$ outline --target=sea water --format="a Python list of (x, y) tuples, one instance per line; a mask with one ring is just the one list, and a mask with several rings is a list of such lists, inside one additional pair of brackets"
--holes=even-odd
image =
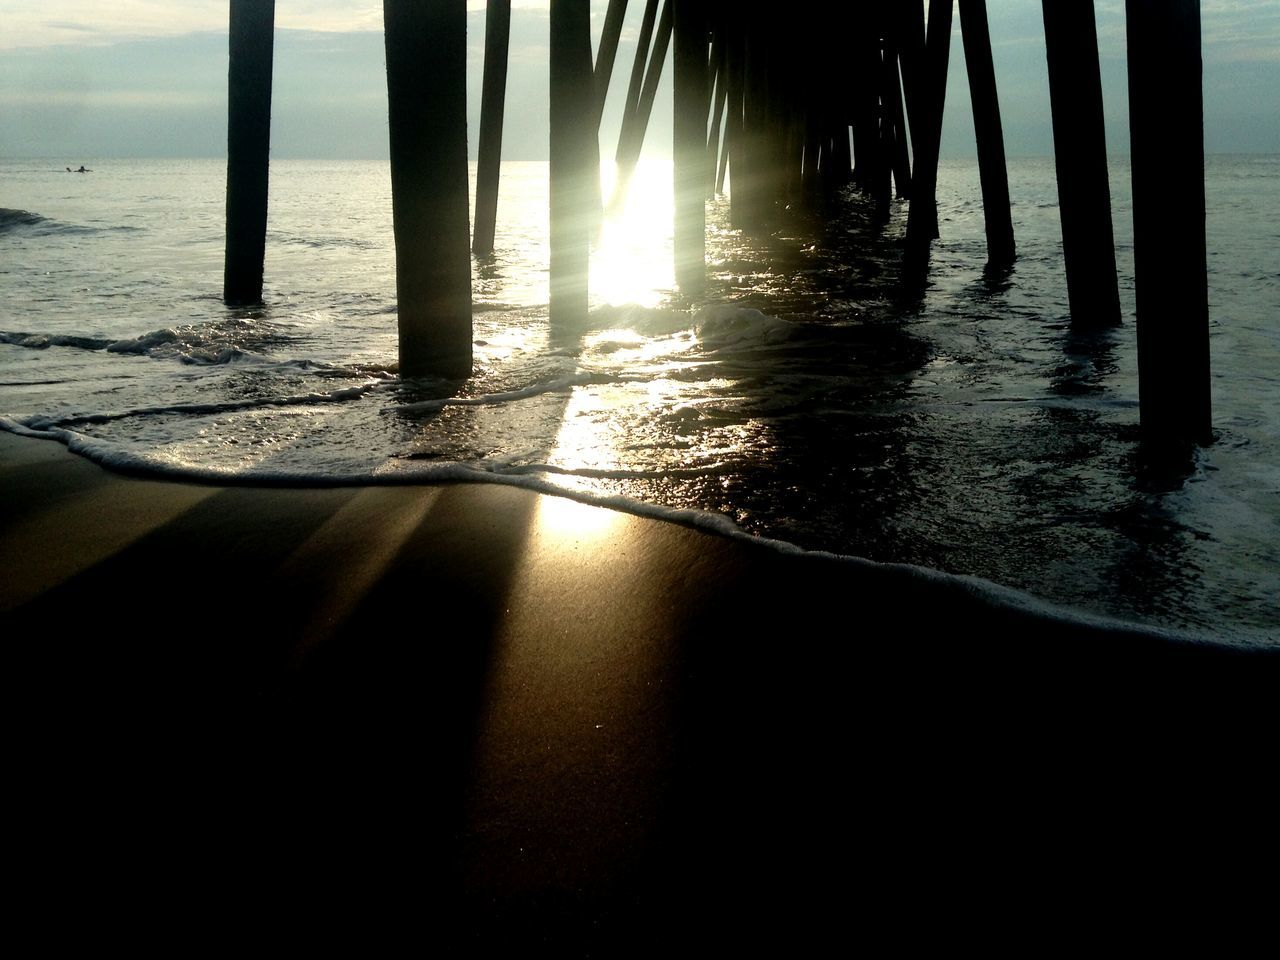
[(179, 477), (243, 482), (336, 483), (458, 479), (512, 482), (814, 549), (976, 576), (1084, 611), (1251, 643), (1280, 641), (1280, 156), (1209, 157), (1207, 172), (1209, 271), (1215, 441), (1183, 469), (1154, 468), (1144, 456), (1138, 430), (1131, 210), (1127, 160), (1113, 160), (1111, 178), (1124, 326), (1097, 334), (1070, 329), (1052, 160), (1011, 160), (1010, 185), (1019, 258), (1010, 272), (986, 272), (979, 180), (972, 161), (944, 162), (938, 182), (940, 229), (927, 292), (904, 300), (896, 280), (906, 205), (882, 231), (867, 227), (866, 204), (851, 192), (835, 214), (816, 218), (794, 209), (762, 237), (731, 229), (723, 197), (708, 203), (707, 296), (691, 303), (673, 289), (670, 164), (643, 163), (622, 207), (601, 221), (592, 258), (590, 318), (577, 329), (551, 331), (547, 318), (547, 164), (504, 163), (495, 256), (473, 263), (475, 372), (468, 381), (402, 380), (396, 372), (396, 312), (389, 168), (381, 162), (273, 161), (263, 307), (229, 309), (220, 302), (225, 170), (222, 161), (95, 161), (80, 175), (53, 161), (0, 161), (0, 412), (9, 428), (57, 439), (105, 464)]

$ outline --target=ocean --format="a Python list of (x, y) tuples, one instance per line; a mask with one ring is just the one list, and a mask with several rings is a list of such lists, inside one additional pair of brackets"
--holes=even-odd
[(592, 258), (591, 318), (581, 329), (550, 331), (547, 320), (547, 164), (504, 163), (495, 256), (473, 264), (476, 371), (466, 382), (402, 381), (396, 373), (396, 314), (389, 174), (386, 162), (273, 161), (263, 307), (227, 308), (221, 302), (225, 162), (218, 160), (101, 160), (72, 175), (61, 161), (0, 160), (0, 426), (57, 440), (107, 466), (181, 479), (290, 484), (458, 480), (514, 483), (799, 548), (920, 566), (1009, 586), (1060, 607), (1241, 643), (1280, 644), (1280, 156), (1211, 156), (1206, 164), (1214, 440), (1182, 471), (1151, 464), (1139, 444), (1129, 171), (1125, 157), (1112, 160), (1111, 180), (1124, 326), (1084, 335), (1070, 329), (1052, 159), (1011, 159), (1010, 182), (1019, 258), (1010, 272), (986, 273), (979, 182), (973, 161), (944, 161), (938, 180), (940, 228), (927, 292), (904, 300), (894, 279), (907, 206), (882, 230), (869, 229), (857, 195), (820, 220), (795, 210), (772, 235), (749, 237), (730, 227), (724, 198), (709, 202), (707, 296), (689, 303), (673, 289), (670, 163), (642, 162), (624, 208), (603, 221)]

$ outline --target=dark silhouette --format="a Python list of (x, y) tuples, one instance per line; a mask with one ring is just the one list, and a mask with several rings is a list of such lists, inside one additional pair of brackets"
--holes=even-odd
[(598, 130), (601, 121), (616, 57), (623, 21), (627, 6), (627, 0), (610, 0), (606, 14), (599, 48), (593, 73), (593, 86), (595, 94), (595, 123)]
[(1100, 69), (1093, 4), (1087, 0), (1043, 0), (1043, 7), (1061, 225), (1072, 324), (1083, 329), (1120, 324), (1120, 314), (1110, 201)]
[[(907, 229), (905, 280), (911, 286), (923, 284), (927, 273), (930, 242), (937, 234), (936, 188), (942, 121), (945, 103), (946, 74), (948, 69), (952, 15), (952, 0), (930, 0), (927, 39), (920, 71), (917, 101), (920, 105), (921, 129), (916, 138), (916, 159)], [(912, 124), (916, 126), (913, 113)]]
[[(639, 157), (673, 30), (673, 0), (664, 1), (647, 67), (643, 75), (643, 83), (633, 106), (630, 89), (628, 94), (627, 109), (624, 115), (616, 153), (617, 173), (614, 196), (610, 199), (613, 205), (620, 206), (625, 197), (630, 178)], [(640, 48), (637, 48), (637, 63), (641, 57)], [(634, 85), (636, 75), (633, 69), (632, 81)], [(646, 8), (646, 18), (650, 11)]]
[(471, 265), (468, 214), (468, 179), (466, 127), (466, 0), (426, 3), (403, 0), (384, 0), (392, 190), (396, 259), (400, 370), (403, 377), (442, 376), (461, 379), (470, 375), (472, 364)]
[[(674, 35), (676, 275), (683, 292), (697, 298), (705, 282), (705, 196), (731, 178), (730, 219), (752, 232), (772, 229), (795, 203), (814, 211), (838, 196), (851, 174), (868, 198), (872, 224), (890, 219), (893, 187), (910, 199), (902, 273), (905, 293), (917, 297), (926, 285), (931, 241), (937, 236), (937, 172), (953, 13), (952, 0), (931, 0), (926, 37), (922, 3), (827, 9), (815, 22), (774, 8), (681, 0), (646, 1), (617, 150), (617, 204), (640, 154), (664, 61)], [(1210, 440), (1198, 3), (1183, 0), (1171, 6), (1130, 0), (1128, 18), (1142, 417), (1147, 436), (1184, 443)], [(457, 0), (426, 5), (384, 0), (402, 374), (465, 377), (471, 369), (470, 270), (466, 173), (465, 4)], [(1076, 325), (1109, 325), (1118, 317), (1095, 30), (1089, 6), (1043, 0), (1069, 291)], [(551, 22), (551, 320), (569, 330), (587, 314), (589, 237), (598, 212), (598, 130), (626, 4), (611, 0), (593, 65), (588, 7), (566, 1), (553, 3)], [(265, 225), (271, 54), (272, 5), (232, 3), (226, 297), (229, 303), (260, 302)], [(995, 76), (984, 0), (960, 0), (982, 186), (990, 283), (1005, 285), (1016, 253)], [(490, 3), (474, 249), (482, 255), (493, 250), (509, 23), (509, 2)]]
[(228, 161), (223, 299), (229, 305), (261, 303), (262, 297), (268, 193), (270, 121), (273, 45), (274, 0), (232, 0), (230, 7), (230, 49), (228, 89)]
[(708, 57), (706, 12), (703, 0), (671, 0), (674, 10), (674, 127), (673, 142), (675, 209), (675, 262), (677, 282), (685, 296), (701, 296), (705, 279), (705, 198), (708, 173), (706, 141), (707, 133), (707, 67)]
[(911, 175), (906, 116), (899, 72), (899, 56), (893, 44), (887, 41), (883, 56), (882, 90), (888, 96), (890, 128), (892, 135), (892, 155), (891, 160), (893, 177), (897, 197), (901, 199), (909, 198)]
[(491, 254), (494, 248), (506, 87), (511, 10), (510, 0), (488, 0), (486, 14), (484, 72), (477, 172), (477, 187), (473, 251), (478, 257)]
[(1158, 445), (1180, 446), (1211, 441), (1202, 95), (1199, 0), (1127, 0), (1128, 64), (1141, 423), (1146, 437)]
[(727, 51), (724, 39), (724, 29), (719, 29), (712, 41), (710, 86), (712, 93), (712, 120), (707, 136), (707, 154), (708, 196), (713, 196), (723, 190), (723, 174), (717, 171), (723, 168), (718, 165), (725, 109), (728, 99)]
[(992, 56), (985, 0), (959, 0), (959, 11), (973, 111), (988, 249), (988, 262), (996, 266), (1011, 263), (1016, 257), (1003, 137)]
[(574, 328), (587, 318), (587, 305), (590, 226), (598, 197), (596, 134), (593, 91), (589, 5), (571, 0), (551, 0), (550, 19), (550, 321), (553, 327)]

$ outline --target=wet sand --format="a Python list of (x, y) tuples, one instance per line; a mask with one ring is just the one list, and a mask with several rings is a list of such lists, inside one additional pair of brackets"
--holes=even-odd
[(602, 957), (664, 948), (677, 936), (686, 948), (817, 950), (833, 936), (935, 936), (1062, 922), (1078, 909), (1076, 872), (1089, 869), (1091, 903), (1119, 901), (1131, 884), (1188, 891), (1247, 847), (1252, 857), (1274, 841), (1274, 758), (1280, 662), (1275, 653), (1169, 640), (1136, 629), (1083, 627), (996, 605), (959, 585), (768, 548), (508, 487), (473, 485), (300, 489), (202, 486), (116, 476), (48, 443), (0, 433), (0, 622), (6, 645), (14, 870), (27, 880), (15, 908), (90, 933), (156, 934), (165, 920), (227, 937), (253, 920), (294, 942), (342, 937), (452, 947), (465, 956), (507, 946)]

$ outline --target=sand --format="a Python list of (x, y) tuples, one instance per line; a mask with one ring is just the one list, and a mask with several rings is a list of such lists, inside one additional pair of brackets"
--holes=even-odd
[(1087, 627), (1001, 607), (959, 585), (755, 545), (509, 487), (474, 485), (301, 489), (203, 486), (113, 475), (53, 444), (0, 433), (0, 627), (8, 653), (10, 868), (26, 879), (16, 906), (70, 933), (154, 937), (170, 923), (217, 938), (253, 923), (293, 941), (347, 937), (485, 953), (507, 945), (594, 957), (662, 949), (676, 938), (688, 948), (817, 950), (834, 935), (980, 931), (993, 898), (1030, 923), (1061, 923), (1076, 868), (1092, 864), (1091, 897), (1104, 899), (1134, 882), (1176, 885), (1236, 847), (1222, 837), (1244, 830), (1254, 851), (1270, 840), (1279, 665), (1276, 653), (1170, 640), (1136, 629)]

